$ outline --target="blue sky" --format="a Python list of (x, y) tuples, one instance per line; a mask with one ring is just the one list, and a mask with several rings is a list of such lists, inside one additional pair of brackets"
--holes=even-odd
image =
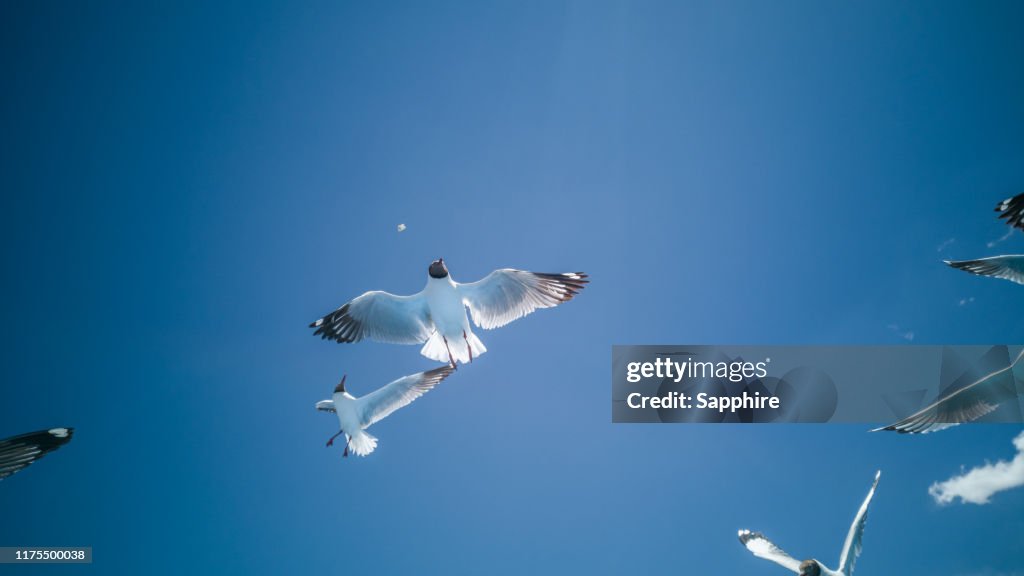
[[(611, 425), (609, 357), (613, 343), (908, 344), (971, 344), (1020, 343), (1024, 334), (1023, 287), (949, 270), (940, 260), (1024, 251), (1020, 232), (989, 249), (1007, 230), (995, 218), (994, 203), (1024, 190), (1023, 7), (1013, 3), (602, 2), (444, 3), (232, 3), (146, 6), (125, 3), (8, 3), (0, 7), (2, 227), (3, 286), (0, 436), (59, 425), (77, 427), (74, 443), (0, 485), (0, 545), (93, 545), (95, 564), (80, 573), (384, 573), (782, 574), (784, 570), (752, 557), (735, 540), (737, 528), (760, 529), (793, 555), (835, 563), (846, 530), (877, 469), (883, 470), (857, 573), (1021, 574), (1024, 570), (1024, 489), (998, 494), (988, 506), (937, 506), (927, 488), (969, 466), (1011, 457), (1020, 426), (966, 426), (917, 439), (866, 433), (866, 426)], [(346, 459), (323, 445), (337, 422), (312, 410), (344, 373), (354, 394), (434, 365), (412, 347), (333, 344), (312, 337), (307, 323), (367, 289), (417, 292), (435, 257), (444, 256), (455, 279), (469, 282), (498, 267), (590, 272), (593, 282), (576, 301), (480, 336), (490, 351), (413, 405), (374, 428), (381, 446), (369, 459)]]

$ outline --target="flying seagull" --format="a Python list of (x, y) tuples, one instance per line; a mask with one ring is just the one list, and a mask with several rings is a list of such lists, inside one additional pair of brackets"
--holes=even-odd
[(463, 284), (453, 281), (442, 258), (429, 264), (427, 285), (421, 292), (410, 296), (398, 296), (382, 291), (370, 291), (354, 299), (310, 325), (316, 335), (342, 343), (356, 342), (366, 338), (383, 342), (402, 344), (426, 343), (421, 350), (422, 355), (441, 362), (470, 362), (488, 350), (472, 331), (466, 312), (467, 306), (476, 326), (486, 329), (501, 327), (538, 309), (554, 307), (573, 298), (588, 281), (585, 273), (539, 273), (510, 269), (496, 270), (478, 282)]
[[(1020, 284), (1024, 284), (1024, 255), (1001, 255), (978, 259), (958, 261), (944, 260), (947, 265), (973, 274), (1004, 279)], [(1008, 225), (1024, 230), (1024, 193), (998, 203), (995, 210), (1000, 213), (999, 219), (1005, 219)]]
[(949, 266), (978, 275), (987, 276), (1004, 279), (1020, 284), (1024, 284), (1024, 255), (1000, 255), (973, 260), (955, 261), (948, 260), (944, 261)]
[(1013, 368), (1024, 356), (1024, 348), (1010, 364), (983, 376), (974, 382), (940, 396), (935, 402), (919, 411), (893, 424), (872, 431), (893, 431), (912, 434), (934, 432), (975, 420), (995, 410), (1003, 402), (1018, 395)]
[(0, 440), (0, 480), (5, 478), (19, 471), (32, 464), (47, 454), (59, 448), (70, 441), (73, 433), (73, 428), (54, 428), (47, 430), (43, 430), (6, 438)]
[(455, 367), (449, 365), (432, 370), (403, 377), (386, 385), (371, 393), (358, 398), (348, 393), (345, 388), (345, 376), (335, 388), (332, 399), (319, 401), (316, 405), (317, 410), (337, 414), (341, 430), (328, 440), (327, 446), (331, 446), (338, 435), (346, 434), (346, 445), (343, 456), (347, 457), (350, 451), (359, 456), (365, 456), (373, 452), (377, 444), (377, 438), (365, 432), (367, 428), (399, 409), (409, 404), (430, 390), (453, 372)]
[(738, 533), (740, 542), (756, 556), (770, 560), (785, 567), (802, 576), (852, 576), (856, 561), (861, 552), (863, 534), (869, 505), (875, 492), (880, 476), (878, 470), (873, 483), (850, 528), (841, 553), (837, 570), (831, 570), (815, 559), (810, 559), (800, 562), (789, 555), (767, 539), (760, 533), (741, 529)]
[(999, 219), (1006, 219), (1007, 223), (1011, 226), (1024, 230), (1024, 192), (1001, 202), (997, 205), (995, 211), (1000, 212)]

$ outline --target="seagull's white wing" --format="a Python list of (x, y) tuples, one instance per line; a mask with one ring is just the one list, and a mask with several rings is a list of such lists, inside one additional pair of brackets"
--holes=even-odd
[(854, 520), (844, 543), (839, 562), (839, 571), (845, 576), (851, 576), (854, 570), (856, 561), (862, 550), (862, 539), (867, 517), (868, 508), (876, 489), (880, 476), (880, 471), (877, 471), (872, 487), (871, 487)]
[[(943, 396), (927, 407), (893, 424), (871, 431), (895, 431), (901, 433), (927, 433), (937, 431), (977, 419), (995, 410), (1003, 402), (1017, 396), (1017, 388), (1012, 380), (1008, 386), (997, 377), (1012, 370), (1024, 355), (1024, 348), (1008, 366), (984, 376), (972, 383)], [(1010, 377), (1015, 378), (1011, 372)]]
[(995, 210), (1001, 213), (998, 218), (1005, 218), (1008, 225), (1024, 230), (1024, 193), (1015, 196), (1007, 199), (997, 205)]
[(789, 569), (798, 574), (800, 573), (800, 562), (789, 555), (767, 539), (759, 532), (751, 532), (747, 530), (739, 530), (738, 536), (741, 543), (756, 556), (772, 561)]
[(1024, 284), (1024, 255), (1002, 255), (973, 260), (957, 261), (945, 261), (949, 266), (978, 275), (987, 276), (1004, 279), (1020, 284)]
[(73, 428), (55, 428), (16, 436), (0, 440), (0, 480), (23, 469), (49, 453), (69, 442), (73, 433)]
[(561, 274), (537, 273), (511, 269), (501, 269), (493, 272), (480, 281), (458, 285), (457, 289), (465, 305), (469, 307), (475, 324), (485, 329), (491, 329), (501, 327), (538, 309), (554, 307), (573, 298), (588, 281), (585, 273), (565, 273)]
[(344, 343), (356, 342), (366, 338), (382, 342), (401, 344), (413, 344), (425, 342), (433, 332), (433, 323), (430, 317), (426, 299), (422, 292), (411, 296), (397, 296), (383, 291), (370, 291), (347, 303), (328, 315), (313, 322), (310, 327), (315, 329), (314, 335)]
[(360, 415), (363, 428), (368, 427), (389, 415), (396, 410), (409, 404), (430, 390), (452, 373), (456, 368), (448, 365), (436, 369), (404, 377), (390, 383), (373, 392), (362, 397), (357, 400), (357, 410)]

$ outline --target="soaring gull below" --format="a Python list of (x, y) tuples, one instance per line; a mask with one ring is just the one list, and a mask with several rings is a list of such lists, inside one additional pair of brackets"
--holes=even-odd
[(835, 571), (828, 568), (814, 558), (801, 562), (792, 557), (767, 539), (763, 534), (741, 529), (738, 533), (740, 542), (756, 556), (775, 562), (802, 576), (852, 576), (856, 561), (862, 549), (862, 541), (868, 508), (876, 489), (880, 476), (879, 470), (867, 495), (859, 509), (850, 528), (842, 549), (838, 567)]
[(315, 408), (320, 411), (335, 413), (339, 421), (340, 430), (328, 440), (327, 446), (331, 446), (338, 435), (346, 434), (346, 445), (343, 455), (347, 457), (350, 451), (359, 456), (365, 456), (373, 452), (377, 444), (377, 438), (369, 434), (364, 430), (401, 408), (406, 406), (430, 390), (452, 373), (455, 369), (450, 364), (433, 370), (403, 377), (388, 384), (369, 394), (357, 398), (348, 393), (345, 388), (345, 376), (335, 388), (332, 399), (319, 401)]
[(442, 258), (429, 265), (427, 285), (420, 293), (409, 296), (398, 296), (382, 291), (369, 291), (309, 325), (316, 335), (342, 343), (356, 342), (366, 338), (382, 342), (402, 344), (424, 344), (421, 354), (431, 359), (452, 364), (469, 362), (487, 350), (473, 331), (466, 314), (467, 306), (476, 326), (486, 329), (501, 327), (538, 309), (554, 307), (573, 298), (588, 281), (585, 273), (539, 273), (510, 269), (496, 270), (477, 282), (463, 284), (453, 281)]

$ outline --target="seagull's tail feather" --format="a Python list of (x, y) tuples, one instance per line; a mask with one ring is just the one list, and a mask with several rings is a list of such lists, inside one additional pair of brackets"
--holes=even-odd
[[(472, 357), (475, 358), (481, 355), (488, 350), (474, 333), (467, 331), (468, 344), (472, 351)], [(469, 353), (468, 352), (466, 344), (466, 340), (463, 339), (461, 348), (463, 352)]]
[(470, 360), (470, 348), (472, 352), (472, 358), (475, 359), (488, 350), (474, 333), (467, 331), (465, 340), (460, 334), (458, 338), (449, 338), (447, 346), (440, 332), (435, 331), (421, 349), (421, 354), (430, 359), (445, 363), (449, 363), (449, 349), (456, 362), (467, 364)]
[(361, 456), (366, 456), (374, 451), (377, 445), (377, 438), (361, 430), (350, 438), (348, 446), (349, 450), (356, 455)]
[[(441, 362), (449, 362), (448, 350), (440, 332), (435, 331), (423, 346), (420, 352), (425, 357)], [(452, 354), (455, 355), (455, 350), (452, 350)]]

